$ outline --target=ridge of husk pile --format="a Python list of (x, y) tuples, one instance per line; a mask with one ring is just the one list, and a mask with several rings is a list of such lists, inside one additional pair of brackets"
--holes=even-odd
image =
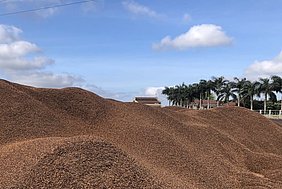
[(77, 88), (53, 89), (36, 88), (13, 83), (0, 79), (0, 189), (15, 188), (195, 188), (200, 189), (223, 188), (233, 188), (260, 189), (267, 188), (282, 189), (282, 127), (276, 124), (259, 114), (243, 108), (233, 107), (225, 107), (199, 111), (176, 108), (154, 108), (134, 103), (124, 103), (103, 98), (91, 92)]

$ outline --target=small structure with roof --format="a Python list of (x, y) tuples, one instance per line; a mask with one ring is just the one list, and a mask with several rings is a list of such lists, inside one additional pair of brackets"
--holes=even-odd
[(142, 104), (154, 107), (161, 107), (161, 102), (156, 98), (158, 97), (135, 97), (133, 101), (133, 102)]

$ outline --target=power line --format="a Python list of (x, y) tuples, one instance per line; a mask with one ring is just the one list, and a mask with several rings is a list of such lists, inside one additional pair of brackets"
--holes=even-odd
[[(93, 1), (96, 1), (94, 0), (83, 0), (85, 1), (80, 1), (68, 3), (54, 5), (48, 6), (37, 8), (25, 10), (15, 11), (16, 12), (11, 12), (0, 14), (0, 17), (12, 15), (25, 13), (29, 12), (33, 12), (47, 9), (61, 7), (73, 5), (77, 4), (81, 4)], [(0, 1), (1, 2), (6, 1), (8, 0), (4, 0)]]

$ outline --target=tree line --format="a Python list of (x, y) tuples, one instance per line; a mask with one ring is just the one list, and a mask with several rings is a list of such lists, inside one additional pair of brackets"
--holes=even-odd
[[(266, 113), (268, 102), (277, 102), (277, 94), (282, 94), (282, 78), (276, 75), (268, 78), (261, 78), (257, 81), (252, 81), (242, 78), (234, 77), (232, 81), (230, 81), (223, 76), (219, 77), (213, 77), (209, 80), (202, 79), (197, 83), (187, 85), (183, 83), (172, 87), (165, 87), (161, 94), (166, 95), (170, 105), (191, 108), (194, 101), (199, 99), (200, 108), (203, 108), (201, 104), (202, 100), (207, 100), (208, 103), (207, 108), (210, 109), (210, 100), (215, 99), (217, 103), (217, 106), (219, 106), (220, 102), (226, 103), (231, 102), (236, 102), (238, 106), (242, 106), (246, 107), (246, 104), (249, 104), (250, 109), (253, 110), (254, 108), (254, 101), (256, 97), (264, 96), (263, 108)], [(280, 109), (282, 110), (282, 104)]]

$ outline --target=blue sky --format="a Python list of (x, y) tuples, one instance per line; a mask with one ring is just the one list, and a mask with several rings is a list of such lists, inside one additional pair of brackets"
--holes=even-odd
[[(125, 101), (130, 101), (135, 95), (159, 95), (163, 86), (197, 82), (201, 79), (209, 79), (213, 76), (224, 76), (228, 78), (239, 77), (246, 77), (250, 79), (269, 76), (275, 74), (282, 75), (282, 57), (281, 48), (282, 40), (281, 36), (282, 30), (282, 1), (274, 0), (158, 0), (98, 0), (92, 2), (28, 13), (5, 16), (0, 16), (0, 77), (6, 79), (20, 83), (42, 87), (56, 87), (79, 86), (95, 92), (103, 96)], [(7, 0), (0, 3), (0, 14), (33, 8), (79, 1), (80, 0)]]

